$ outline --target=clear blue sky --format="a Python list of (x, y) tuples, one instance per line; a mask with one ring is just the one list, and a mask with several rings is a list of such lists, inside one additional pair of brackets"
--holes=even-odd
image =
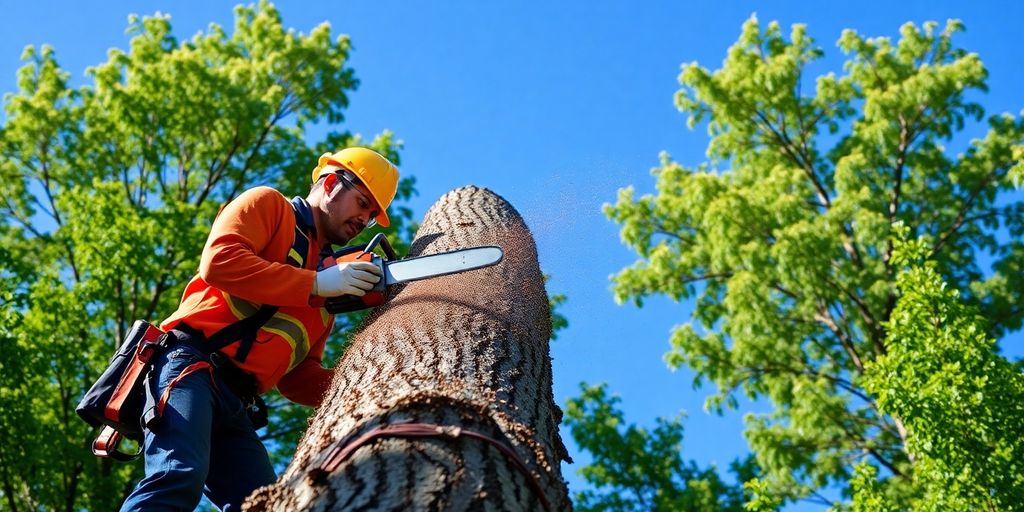
[[(714, 462), (721, 468), (747, 451), (740, 412), (717, 417), (701, 410), (706, 390), (693, 390), (689, 371), (670, 372), (661, 361), (671, 328), (687, 320), (691, 306), (657, 298), (640, 308), (614, 305), (607, 278), (636, 259), (619, 241), (618, 229), (600, 214), (601, 204), (614, 200), (618, 188), (633, 184), (643, 193), (654, 188), (649, 172), (665, 149), (686, 166), (702, 162), (707, 140), (704, 130), (689, 131), (673, 103), (680, 63), (695, 61), (715, 69), (737, 37), (742, 23), (755, 11), (762, 22), (804, 23), (827, 55), (810, 73), (840, 72), (841, 54), (834, 45), (844, 27), (866, 34), (894, 36), (905, 21), (963, 19), (968, 30), (957, 38), (961, 47), (979, 53), (988, 68), (990, 92), (979, 97), (989, 113), (1019, 113), (1024, 106), (1024, 2), (867, 1), (863, 2), (629, 2), (593, 1), (553, 2), (414, 1), (278, 2), (285, 24), (305, 33), (326, 19), (337, 33), (350, 34), (355, 48), (350, 63), (361, 82), (347, 113), (347, 129), (369, 136), (388, 128), (405, 142), (401, 170), (417, 177), (420, 196), (411, 203), (418, 218), (445, 191), (468, 184), (486, 186), (507, 198), (523, 213), (538, 242), (542, 268), (553, 276), (548, 291), (568, 294), (569, 302), (561, 309), (571, 324), (553, 345), (555, 397), (560, 404), (577, 394), (580, 381), (605, 382), (621, 396), (628, 420), (652, 426), (654, 418), (687, 410), (685, 454), (703, 465)], [(0, 1), (0, 92), (14, 91), (20, 53), (26, 44), (52, 44), (62, 65), (81, 84), (85, 67), (104, 61), (108, 48), (128, 45), (124, 31), (128, 14), (170, 13), (177, 38), (185, 40), (214, 21), (230, 29), (234, 2), (188, 1), (20, 2)], [(574, 491), (583, 485), (572, 465), (562, 468)], [(587, 462), (565, 431), (563, 435), (578, 463)], [(1010, 354), (1024, 354), (1017, 336), (1004, 346)]]

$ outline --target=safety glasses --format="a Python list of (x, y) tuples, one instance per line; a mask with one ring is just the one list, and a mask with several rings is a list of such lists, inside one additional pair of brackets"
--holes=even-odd
[[(371, 208), (376, 204), (375, 200), (366, 196), (357, 186), (357, 179), (344, 169), (340, 169), (334, 173), (338, 176), (344, 188), (355, 191), (365, 202), (360, 204), (361, 207), (367, 209)], [(366, 228), (372, 227), (377, 224), (376, 217), (381, 213), (377, 210), (372, 210)]]

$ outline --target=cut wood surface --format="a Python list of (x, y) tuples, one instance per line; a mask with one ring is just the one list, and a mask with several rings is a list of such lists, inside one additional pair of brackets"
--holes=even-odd
[(504, 259), (497, 266), (408, 284), (366, 320), (337, 364), (333, 384), (298, 448), (294, 459), (275, 485), (259, 489), (246, 503), (247, 510), (566, 510), (571, 508), (559, 463), (569, 458), (557, 430), (562, 416), (553, 398), (549, 341), (551, 329), (549, 305), (533, 237), (518, 212), (500, 196), (484, 188), (466, 187), (449, 192), (429, 209), (413, 242), (409, 257), (481, 245), (495, 245), (504, 249)]

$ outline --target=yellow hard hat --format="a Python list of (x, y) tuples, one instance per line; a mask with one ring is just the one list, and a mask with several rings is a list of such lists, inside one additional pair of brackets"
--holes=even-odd
[(312, 181), (315, 183), (323, 172), (333, 166), (349, 171), (355, 175), (368, 189), (380, 208), (380, 212), (376, 218), (377, 223), (384, 227), (390, 226), (386, 210), (396, 194), (399, 174), (397, 168), (385, 157), (373, 150), (361, 147), (350, 147), (334, 153), (325, 153), (319, 157), (318, 164), (312, 172)]

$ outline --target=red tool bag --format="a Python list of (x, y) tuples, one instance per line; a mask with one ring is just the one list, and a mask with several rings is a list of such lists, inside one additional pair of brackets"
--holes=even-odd
[(144, 390), (152, 358), (167, 346), (168, 335), (145, 320), (136, 320), (119, 349), (113, 356), (106, 370), (86, 393), (76, 408), (76, 413), (85, 421), (94, 427), (104, 426), (92, 446), (93, 454), (123, 461), (135, 459), (141, 452), (130, 454), (116, 450), (123, 437), (141, 442), (143, 434), (142, 418), (146, 397)]

